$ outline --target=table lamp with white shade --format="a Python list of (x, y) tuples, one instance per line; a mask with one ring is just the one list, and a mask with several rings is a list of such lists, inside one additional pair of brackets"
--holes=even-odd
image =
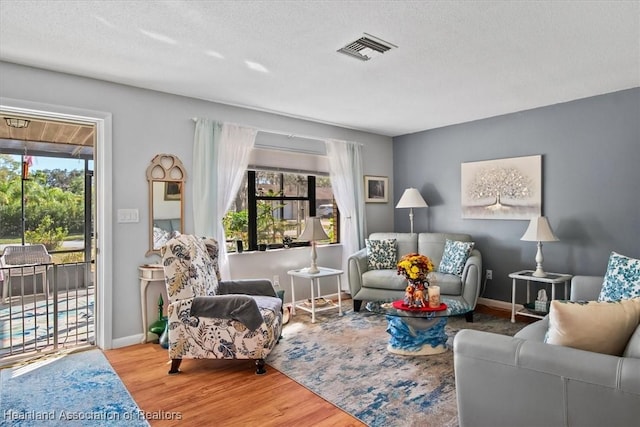
[(297, 239), (301, 241), (311, 241), (311, 264), (309, 268), (304, 270), (307, 272), (313, 274), (319, 273), (320, 271), (317, 266), (316, 259), (317, 258), (316, 245), (316, 240), (325, 240), (329, 239), (322, 225), (320, 217), (308, 217), (305, 223), (305, 227), (302, 233)]
[(413, 234), (413, 220), (414, 216), (413, 212), (413, 208), (418, 208), (429, 207), (425, 201), (418, 190), (415, 188), (407, 188), (404, 192), (395, 208), (410, 208), (409, 219), (410, 217), (410, 226), (411, 234)]
[(545, 277), (548, 275), (544, 272), (542, 264), (543, 260), (542, 247), (542, 242), (560, 241), (554, 234), (546, 217), (544, 216), (539, 216), (531, 219), (528, 227), (524, 234), (520, 240), (525, 241), (537, 241), (537, 251), (535, 259), (536, 263), (536, 269), (531, 275), (535, 277)]

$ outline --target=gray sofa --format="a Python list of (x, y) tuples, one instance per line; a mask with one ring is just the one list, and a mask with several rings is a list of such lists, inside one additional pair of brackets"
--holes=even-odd
[[(368, 270), (366, 247), (348, 257), (348, 280), (355, 311), (360, 311), (362, 301), (394, 300), (403, 298), (407, 282), (403, 276), (397, 274), (397, 269), (379, 270)], [(368, 238), (372, 240), (397, 239), (397, 259), (408, 253), (418, 253), (428, 256), (437, 268), (442, 258), (445, 244), (447, 239), (461, 241), (472, 241), (471, 236), (466, 234), (444, 233), (372, 233)], [(438, 286), (440, 286), (441, 295), (462, 301), (474, 309), (479, 295), (482, 270), (482, 260), (480, 251), (474, 248), (466, 263), (461, 276), (449, 274), (435, 273)], [(472, 321), (472, 312), (467, 316), (467, 320)]]
[[(454, 360), (456, 389), (460, 426), (599, 426), (637, 426), (640, 422), (640, 326), (635, 330), (621, 358), (609, 355), (543, 343), (549, 324), (548, 317), (525, 327), (513, 337), (472, 330), (462, 330), (454, 337)], [(597, 300), (603, 281), (603, 277), (587, 276), (574, 276), (571, 287), (571, 299), (575, 301), (590, 301)]]

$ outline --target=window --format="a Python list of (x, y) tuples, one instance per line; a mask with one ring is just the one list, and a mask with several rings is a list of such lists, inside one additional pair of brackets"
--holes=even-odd
[(319, 216), (331, 243), (339, 241), (338, 213), (333, 196), (329, 176), (309, 175), (272, 170), (248, 170), (234, 203), (223, 219), (228, 248), (231, 253), (236, 250), (236, 241), (241, 240), (245, 249), (252, 250), (283, 247), (285, 241), (292, 246), (306, 245), (308, 242), (297, 242), (297, 237), (304, 231), (305, 219), (310, 216)]

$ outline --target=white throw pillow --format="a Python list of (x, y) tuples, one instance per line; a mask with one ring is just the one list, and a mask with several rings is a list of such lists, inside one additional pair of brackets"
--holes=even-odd
[(555, 300), (551, 301), (549, 316), (549, 328), (544, 342), (600, 353), (621, 356), (631, 336), (640, 322), (640, 298), (633, 299), (614, 302), (588, 301), (567, 301)]

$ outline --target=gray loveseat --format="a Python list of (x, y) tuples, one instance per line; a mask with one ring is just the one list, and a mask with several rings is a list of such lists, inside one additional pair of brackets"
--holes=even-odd
[[(397, 269), (373, 270), (368, 270), (367, 252), (365, 247), (348, 258), (348, 280), (355, 311), (360, 311), (362, 301), (371, 301), (395, 299), (403, 299), (407, 282), (403, 276), (397, 274)], [(442, 258), (445, 245), (447, 239), (459, 241), (472, 241), (471, 236), (466, 234), (446, 233), (373, 233), (369, 236), (369, 240), (397, 239), (397, 260), (407, 253), (418, 253), (428, 256), (437, 268)], [(480, 250), (474, 248), (467, 260), (461, 275), (436, 273), (437, 284), (440, 288), (441, 295), (462, 301), (474, 308), (480, 291), (480, 283), (482, 271), (482, 262)], [(472, 313), (468, 313), (467, 320), (472, 321)]]
[[(548, 316), (525, 327), (513, 337), (472, 330), (462, 330), (454, 337), (454, 357), (455, 377), (460, 426), (598, 426), (636, 426), (640, 421), (640, 326), (637, 327), (621, 357), (543, 343), (549, 324)], [(575, 276), (572, 281), (571, 299), (575, 301), (596, 301), (603, 282), (603, 277), (587, 276)]]

